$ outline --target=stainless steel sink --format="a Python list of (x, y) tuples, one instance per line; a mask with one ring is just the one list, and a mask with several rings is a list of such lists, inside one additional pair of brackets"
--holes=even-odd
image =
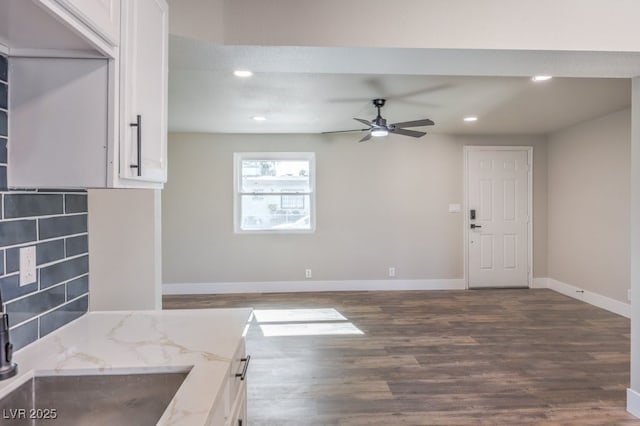
[(162, 415), (188, 373), (164, 373), (109, 375), (43, 376), (37, 376), (29, 380), (0, 400), (0, 424), (9, 426), (36, 425), (63, 425), (67, 426), (84, 425), (98, 426), (105, 425), (137, 426), (155, 425)]

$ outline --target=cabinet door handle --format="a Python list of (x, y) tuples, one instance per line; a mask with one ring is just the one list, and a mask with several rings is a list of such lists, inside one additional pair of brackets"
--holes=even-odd
[(245, 380), (247, 371), (251, 357), (250, 355), (246, 355), (248, 356), (245, 358), (241, 358), (241, 360), (240, 361), (245, 363), (244, 367), (241, 373), (237, 373), (236, 372), (235, 377), (240, 377), (240, 380)]
[(141, 135), (141, 127), (142, 129), (141, 115), (137, 115), (137, 121), (134, 123), (130, 123), (130, 127), (137, 127), (137, 164), (131, 164), (129, 168), (137, 168), (137, 176), (142, 176), (142, 167), (141, 165), (142, 161), (141, 148), (142, 150)]

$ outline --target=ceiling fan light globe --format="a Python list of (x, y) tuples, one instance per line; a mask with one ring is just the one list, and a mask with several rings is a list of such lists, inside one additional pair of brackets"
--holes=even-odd
[(387, 129), (383, 128), (376, 128), (371, 130), (371, 135), (374, 137), (380, 137), (387, 136), (389, 132)]

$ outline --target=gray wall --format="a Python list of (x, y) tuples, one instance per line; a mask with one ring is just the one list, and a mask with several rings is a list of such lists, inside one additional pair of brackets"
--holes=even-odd
[(550, 136), (548, 152), (548, 276), (553, 279), (627, 303), (627, 291), (630, 285), (630, 167), (631, 111), (626, 109), (561, 131)]
[[(162, 197), (163, 225), (163, 283), (199, 283), (304, 280), (304, 268), (312, 268), (314, 280), (348, 280), (387, 279), (388, 266), (396, 266), (396, 279), (463, 279), (463, 213), (448, 213), (448, 203), (463, 203), (463, 144), (499, 145), (532, 145), (534, 149), (534, 276), (546, 277), (546, 141), (544, 137), (514, 136), (481, 137), (429, 135), (420, 140), (394, 136), (366, 144), (357, 144), (355, 135), (340, 135), (329, 138), (317, 135), (247, 135), (169, 134), (170, 176)], [(232, 154), (237, 151), (316, 151), (317, 181), (317, 230), (315, 234), (291, 235), (238, 235), (233, 232)]]
[(127, 310), (150, 310), (161, 309), (161, 272), (160, 261), (161, 255), (160, 190), (142, 189), (88, 189), (89, 218), (88, 227), (89, 231), (90, 261), (91, 278), (90, 285), (90, 311)]

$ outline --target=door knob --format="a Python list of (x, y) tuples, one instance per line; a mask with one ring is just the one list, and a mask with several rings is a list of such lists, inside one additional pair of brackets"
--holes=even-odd
[(471, 229), (482, 228), (482, 226), (474, 224), (471, 224), (470, 227)]

